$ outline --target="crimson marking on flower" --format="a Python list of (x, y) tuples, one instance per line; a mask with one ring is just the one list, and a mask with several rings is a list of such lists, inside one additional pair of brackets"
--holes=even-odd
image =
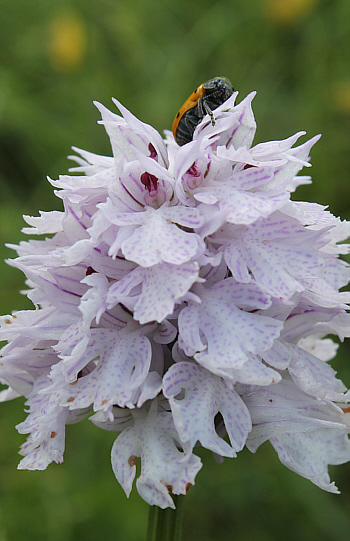
[(151, 142), (150, 144), (149, 142), (148, 149), (150, 152), (150, 153), (149, 157), (158, 161), (158, 154), (155, 148)]
[(74, 402), (75, 398), (76, 397), (70, 397), (67, 399), (67, 403), (69, 403)]
[(350, 406), (346, 406), (348, 407), (344, 407), (340, 408), (342, 409), (344, 413), (350, 413)]
[(5, 322), (5, 324), (12, 324), (12, 321), (8, 319), (6, 319)]
[(173, 492), (173, 486), (171, 485), (165, 485), (167, 489), (170, 494)]
[(191, 486), (193, 486), (192, 483), (190, 483), (188, 482), (185, 487), (186, 495)]
[(194, 161), (193, 163), (187, 171), (187, 173), (193, 176), (197, 177), (201, 174), (196, 165)]
[(140, 178), (141, 182), (146, 188), (150, 193), (157, 191), (158, 185), (158, 178), (154, 175), (147, 172), (143, 172)]
[(58, 432), (52, 431), (50, 435), (50, 438), (53, 439), (57, 437), (57, 433)]
[(136, 464), (137, 458), (137, 456), (135, 455), (131, 455), (128, 459), (128, 463), (130, 467), (132, 467)]

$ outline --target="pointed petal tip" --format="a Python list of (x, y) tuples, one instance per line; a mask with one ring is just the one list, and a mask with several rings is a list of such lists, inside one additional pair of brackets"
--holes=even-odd
[(123, 114), (124, 111), (126, 111), (126, 108), (122, 105), (120, 101), (113, 97), (112, 98), (113, 103), (117, 106), (117, 107), (122, 114)]

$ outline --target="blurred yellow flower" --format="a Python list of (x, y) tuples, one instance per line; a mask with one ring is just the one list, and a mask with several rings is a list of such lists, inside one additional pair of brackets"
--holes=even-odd
[(350, 114), (350, 79), (348, 80), (338, 81), (334, 84), (333, 91), (333, 102), (337, 110), (343, 113)]
[(70, 70), (80, 65), (84, 56), (86, 48), (86, 29), (82, 19), (75, 14), (71, 13), (61, 13), (56, 15), (50, 26), (49, 33), (49, 55), (51, 63), (55, 68), (63, 70)]
[(307, 13), (317, 4), (319, 0), (266, 0), (266, 13), (269, 18), (278, 22), (285, 23), (291, 22)]

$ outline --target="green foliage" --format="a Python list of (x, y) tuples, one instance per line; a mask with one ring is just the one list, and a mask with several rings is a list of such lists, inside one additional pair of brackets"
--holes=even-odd
[[(312, 151), (314, 185), (299, 188), (296, 197), (329, 205), (334, 214), (350, 219), (349, 147), (350, 81), (348, 72), (350, 48), (350, 0), (184, 0), (114, 1), (2, 0), (0, 43), (0, 191), (0, 270), (1, 274), (0, 313), (31, 307), (27, 299), (17, 292), (24, 287), (22, 274), (2, 263), (3, 257), (12, 257), (11, 250), (3, 248), (4, 242), (16, 243), (23, 238), (21, 215), (62, 207), (45, 178), (47, 174), (54, 178), (67, 171), (71, 144), (100, 154), (111, 154), (103, 128), (94, 124), (100, 118), (92, 103), (93, 98), (114, 109), (109, 97), (115, 96), (137, 116), (160, 130), (170, 129), (175, 112), (199, 83), (218, 75), (228, 76), (240, 93), (239, 100), (252, 90), (259, 91), (253, 104), (258, 126), (256, 142), (286, 137), (303, 128), (310, 137), (320, 132), (324, 135)], [(111, 471), (109, 455), (114, 435), (95, 428), (88, 420), (68, 428), (65, 465), (51, 465), (46, 472), (17, 472), (17, 450), (23, 439), (13, 427), (24, 419), (23, 403), (19, 400), (1, 405), (0, 488), (0, 541), (52, 541), (103, 540), (140, 541), (146, 537), (147, 506), (134, 491), (128, 502)], [(331, 472), (342, 492), (341, 497), (328, 494), (283, 468), (267, 443), (253, 456), (247, 451), (219, 466), (208, 453), (200, 451), (205, 464), (186, 500), (185, 540), (202, 541), (338, 540), (347, 538), (349, 529), (350, 466), (339, 466)], [(346, 364), (350, 346), (342, 346), (336, 365), (341, 375), (350, 386), (350, 371)]]

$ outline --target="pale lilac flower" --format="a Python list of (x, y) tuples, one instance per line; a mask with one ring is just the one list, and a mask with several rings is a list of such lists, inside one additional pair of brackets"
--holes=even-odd
[(138, 120), (116, 101), (122, 117), (97, 104), (114, 153), (111, 158), (76, 149), (74, 176), (65, 175), (51, 182), (64, 205), (64, 212), (41, 212), (39, 217), (26, 217), (25, 233), (50, 235), (44, 240), (32, 240), (13, 247), (19, 256), (8, 263), (24, 271), (34, 309), (2, 317), (0, 338), (9, 342), (2, 349), (0, 379), (8, 388), (0, 393), (1, 401), (25, 395), (29, 413), (17, 430), (29, 436), (21, 451), (20, 469), (45, 469), (50, 462), (63, 460), (66, 425), (89, 415), (94, 425), (118, 434), (112, 450), (113, 471), (128, 496), (132, 488), (138, 457), (141, 461), (137, 489), (148, 504), (173, 508), (171, 494), (186, 494), (202, 464), (194, 452), (198, 443), (220, 457), (234, 457), (246, 445), (252, 452), (269, 439), (283, 464), (329, 492), (338, 491), (328, 476), (328, 465), (344, 463), (350, 459), (348, 413), (343, 413), (350, 394), (329, 364), (338, 347), (327, 335), (334, 334), (342, 340), (350, 334), (349, 293), (339, 290), (349, 282), (349, 266), (338, 256), (347, 253), (350, 224), (334, 217), (320, 205), (291, 201), (291, 194), (299, 185), (311, 182), (308, 176), (296, 176), (301, 169), (309, 166), (309, 151), (319, 136), (293, 147), (303, 131), (285, 140), (252, 145), (256, 127), (251, 107), (253, 93), (235, 106), (236, 93), (215, 111), (215, 127), (206, 116), (196, 129), (192, 141), (180, 148), (167, 131), (165, 141), (154, 129)]

